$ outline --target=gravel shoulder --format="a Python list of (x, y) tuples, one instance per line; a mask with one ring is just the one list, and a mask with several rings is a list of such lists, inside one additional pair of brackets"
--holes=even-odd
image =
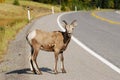
[(60, 29), (57, 24), (57, 18), (59, 14), (55, 14), (53, 15), (49, 15), (36, 20), (27, 25), (24, 29), (19, 32), (16, 37), (15, 40), (11, 41), (8, 49), (7, 54), (5, 57), (5, 61), (4, 62), (0, 64), (0, 80), (120, 80), (120, 76), (116, 72), (112, 70), (107, 66), (92, 56), (90, 55), (84, 50), (76, 44), (71, 40), (70, 45), (69, 43), (68, 49), (64, 52), (65, 60), (65, 65), (67, 72), (66, 74), (62, 74), (60, 70), (60, 65), (57, 66), (59, 66), (58, 71), (59, 69), (59, 74), (57, 75), (52, 74), (52, 71), (54, 63), (54, 57), (53, 53), (41, 51), (37, 59), (38, 63), (39, 66), (43, 73), (43, 75), (35, 75), (31, 72), (30, 72), (28, 60), (30, 53), (30, 47), (27, 42), (25, 37), (27, 33), (35, 29), (41, 29), (47, 31), (60, 30)]

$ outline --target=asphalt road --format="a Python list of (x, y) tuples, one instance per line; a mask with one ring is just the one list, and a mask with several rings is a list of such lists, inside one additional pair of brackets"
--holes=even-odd
[(116, 22), (120, 22), (120, 14), (118, 13), (115, 12), (117, 11), (104, 11), (102, 12), (98, 12), (96, 13), (97, 15), (102, 17)]
[[(30, 53), (30, 47), (27, 42), (25, 38), (26, 34), (31, 31), (35, 29), (41, 29), (47, 31), (61, 30), (60, 29), (57, 23), (57, 19), (60, 14), (56, 14), (52, 15), (49, 15), (36, 20), (35, 20), (29, 24), (22, 30), (19, 32), (15, 39), (16, 40), (11, 41), (6, 55), (5, 57), (5, 61), (4, 62), (0, 64), (0, 80), (120, 80), (120, 74), (119, 74), (113, 70), (96, 58), (91, 55), (72, 40), (68, 46), (68, 49), (64, 52), (65, 60), (65, 67), (67, 72), (66, 74), (62, 74), (60, 70), (60, 64), (58, 69), (59, 73), (59, 74), (56, 75), (52, 73), (52, 71), (54, 64), (54, 57), (53, 53), (41, 51), (39, 53), (38, 59), (37, 57), (38, 64), (43, 73), (43, 75), (36, 75), (31, 72), (30, 72), (28, 60)], [(67, 15), (60, 19), (64, 19), (63, 18), (69, 22), (73, 20), (73, 19), (77, 19), (78, 23), (78, 27), (76, 27), (76, 28), (73, 35), (79, 39), (84, 42), (89, 41), (87, 42), (94, 43), (91, 45), (98, 45), (101, 43), (95, 44), (97, 40), (96, 39), (98, 38), (99, 41), (99, 38), (100, 37), (95, 38), (94, 39), (94, 35), (98, 33), (101, 34), (104, 34), (94, 27), (98, 27), (98, 29), (104, 27), (105, 27), (106, 22), (103, 22), (97, 19), (90, 15), (90, 12), (79, 12), (74, 14), (70, 15), (72, 16)], [(100, 22), (95, 22), (98, 20)], [(93, 40), (89, 40), (92, 38), (93, 38)], [(95, 23), (99, 23), (100, 24), (95, 24)], [(85, 43), (86, 44), (89, 46), (89, 44)], [(94, 23), (91, 21), (95, 21)], [(89, 33), (92, 32), (93, 30), (93, 33)], [(111, 25), (112, 24), (108, 24), (109, 25)], [(112, 26), (109, 27), (112, 28)], [(104, 36), (106, 34), (102, 35)], [(104, 46), (105, 48), (107, 47), (105, 46)], [(98, 25), (100, 26), (95, 26)], [(109, 28), (108, 26), (106, 27)], [(87, 35), (90, 34), (89, 36)], [(106, 54), (108, 53), (103, 53)], [(100, 41), (97, 42), (100, 42), (101, 40)]]
[[(91, 17), (91, 12), (79, 12), (74, 14), (69, 14), (69, 17), (70, 16), (74, 16), (75, 20), (76, 18), (79, 23), (78, 22), (78, 26), (75, 32), (74, 31), (74, 36), (83, 43), (89, 47), (89, 48), (98, 53), (98, 54), (106, 59), (116, 66), (120, 68), (120, 53), (119, 55), (120, 51), (120, 25), (116, 24), (113, 24), (103, 21), (92, 16)], [(115, 13), (114, 11), (109, 11), (111, 12), (97, 12), (96, 15), (109, 20), (116, 22), (120, 22), (120, 14)], [(71, 20), (74, 17), (70, 17), (70, 19), (69, 19), (68, 14), (66, 17), (66, 15), (62, 17), (65, 19), (69, 20)]]

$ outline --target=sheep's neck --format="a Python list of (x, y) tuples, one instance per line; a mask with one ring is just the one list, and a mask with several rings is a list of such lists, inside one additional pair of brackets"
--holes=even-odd
[(70, 34), (66, 32), (62, 32), (64, 39), (64, 43), (67, 44), (68, 44), (71, 38), (71, 34)]

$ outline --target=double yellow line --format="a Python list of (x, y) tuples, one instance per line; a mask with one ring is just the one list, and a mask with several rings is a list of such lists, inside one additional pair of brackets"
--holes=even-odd
[(106, 18), (101, 17), (97, 15), (96, 16), (96, 11), (94, 11), (90, 14), (95, 17), (96, 17), (96, 18), (109, 23), (114, 24), (120, 24), (120, 22), (113, 21)]

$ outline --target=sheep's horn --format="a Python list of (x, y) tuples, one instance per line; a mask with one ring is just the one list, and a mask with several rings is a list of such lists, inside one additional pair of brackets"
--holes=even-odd
[(63, 21), (67, 26), (67, 23), (64, 19)]

